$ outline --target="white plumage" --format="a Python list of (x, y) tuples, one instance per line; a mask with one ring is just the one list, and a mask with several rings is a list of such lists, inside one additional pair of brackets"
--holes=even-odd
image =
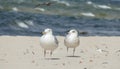
[(73, 29), (69, 31), (64, 40), (64, 43), (67, 48), (67, 52), (69, 48), (73, 48), (73, 55), (74, 57), (75, 49), (75, 48), (79, 46), (79, 42), (80, 43), (78, 34), (77, 30)]
[(44, 34), (40, 37), (40, 43), (41, 47), (44, 49), (44, 57), (46, 54), (46, 50), (50, 50), (51, 52), (50, 53), (52, 56), (52, 52), (58, 47), (58, 42), (56, 38), (52, 33), (52, 29), (48, 29), (48, 28), (43, 31), (45, 32), (41, 32)]

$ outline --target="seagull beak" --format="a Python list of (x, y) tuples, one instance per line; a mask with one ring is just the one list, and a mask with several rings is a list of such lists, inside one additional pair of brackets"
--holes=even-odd
[(46, 32), (42, 32), (43, 35), (47, 33)]
[(42, 34), (42, 32), (39, 33)]
[(43, 35), (47, 33), (43, 32), (40, 32), (40, 34), (42, 34)]
[(67, 30), (66, 33), (69, 34), (69, 31), (71, 30)]

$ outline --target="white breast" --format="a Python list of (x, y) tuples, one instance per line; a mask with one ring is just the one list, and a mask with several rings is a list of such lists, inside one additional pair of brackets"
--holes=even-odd
[(55, 41), (55, 37), (52, 35), (43, 35), (40, 39), (40, 43), (41, 47), (45, 49), (46, 50), (52, 50), (56, 49), (58, 45), (57, 44)]
[(68, 35), (65, 39), (64, 43), (67, 47), (74, 48), (78, 46), (79, 46), (79, 38), (74, 36)]

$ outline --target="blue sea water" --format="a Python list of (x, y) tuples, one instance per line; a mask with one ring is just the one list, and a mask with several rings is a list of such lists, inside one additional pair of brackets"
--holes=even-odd
[[(81, 36), (120, 36), (120, 1), (118, 0), (0, 0), (0, 35), (14, 35), (39, 36), (41, 31), (42, 31), (46, 28), (52, 28), (55, 35), (65, 35), (65, 32), (70, 29), (77, 29), (80, 33)], [(50, 3), (50, 5), (47, 5), (47, 3)], [(39, 7), (38, 5), (39, 3)]]

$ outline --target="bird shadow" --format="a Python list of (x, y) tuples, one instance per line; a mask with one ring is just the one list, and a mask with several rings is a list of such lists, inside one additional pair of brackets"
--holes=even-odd
[(60, 60), (60, 58), (45, 58), (45, 60)]
[(79, 58), (81, 56), (75, 56), (71, 55), (73, 56), (65, 56), (68, 57)]

